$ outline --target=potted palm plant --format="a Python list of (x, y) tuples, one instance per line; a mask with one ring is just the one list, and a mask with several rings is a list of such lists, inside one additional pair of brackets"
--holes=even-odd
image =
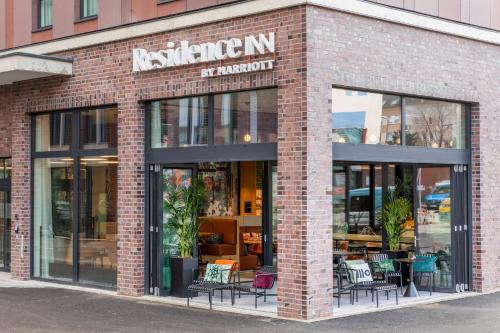
[[(389, 202), (387, 202), (382, 212), (382, 221), (387, 237), (388, 247), (390, 252), (398, 252), (400, 249), (400, 242), (402, 234), (405, 230), (405, 226), (406, 220), (411, 211), (411, 202), (407, 199), (403, 197), (398, 197), (393, 200)], [(398, 255), (396, 253), (396, 258)]]
[(198, 267), (198, 258), (194, 256), (198, 234), (199, 226), (197, 220), (197, 214), (199, 210), (204, 204), (206, 199), (204, 187), (197, 182), (193, 182), (188, 186), (184, 186), (170, 185), (166, 187), (166, 194), (164, 200), (164, 207), (167, 217), (167, 227), (173, 234), (176, 239), (178, 256), (173, 256), (170, 258), (171, 274), (171, 295), (179, 297), (187, 297), (186, 286), (191, 284), (196, 274)]

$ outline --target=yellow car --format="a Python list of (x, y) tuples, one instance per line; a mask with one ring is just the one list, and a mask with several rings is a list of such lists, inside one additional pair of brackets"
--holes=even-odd
[(441, 219), (447, 220), (450, 218), (451, 206), (450, 202), (450, 198), (445, 198), (441, 203), (439, 207), (439, 215)]

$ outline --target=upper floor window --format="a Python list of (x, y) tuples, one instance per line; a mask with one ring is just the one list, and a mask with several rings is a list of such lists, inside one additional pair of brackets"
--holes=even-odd
[(52, 0), (39, 0), (39, 6), (38, 10), (39, 16), (39, 28), (41, 28), (48, 27), (52, 25)]
[(11, 169), (12, 171), (11, 159), (9, 158), (0, 158), (0, 180), (10, 179), (11, 177)]
[(97, 16), (97, 0), (80, 0), (80, 13), (81, 19)]

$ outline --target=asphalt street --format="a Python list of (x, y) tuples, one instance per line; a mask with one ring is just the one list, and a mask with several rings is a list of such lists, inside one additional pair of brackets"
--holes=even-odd
[(361, 332), (365, 333), (378, 332), (388, 333), (392, 332), (453, 333), (469, 332), (478, 333), (482, 332), (493, 333), (500, 332), (500, 293), (462, 299), (441, 303), (330, 320), (312, 323), (305, 323), (195, 309), (127, 299), (99, 294), (55, 288), (0, 288), (0, 332), (142, 332), (253, 332), (339, 332)]

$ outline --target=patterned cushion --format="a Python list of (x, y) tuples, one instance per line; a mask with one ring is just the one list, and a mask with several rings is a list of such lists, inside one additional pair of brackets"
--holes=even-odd
[(384, 259), (386, 260), (374, 261), (373, 264), (373, 268), (375, 273), (390, 273), (395, 272), (395, 270), (393, 262), (391, 259)]
[(369, 265), (363, 260), (347, 260), (346, 264), (349, 270), (350, 279), (353, 283), (368, 282), (372, 282), (373, 280), (371, 271)]
[(229, 278), (232, 265), (207, 264), (207, 267), (204, 279), (204, 282), (229, 283)]

